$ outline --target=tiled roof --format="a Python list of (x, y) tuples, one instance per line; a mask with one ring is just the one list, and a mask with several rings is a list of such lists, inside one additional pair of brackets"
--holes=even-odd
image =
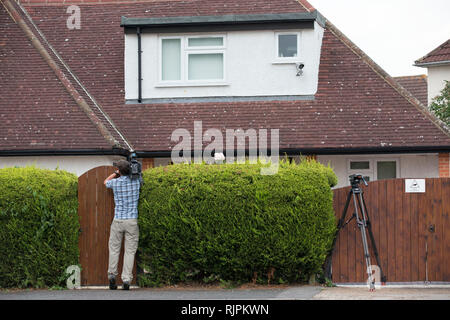
[(66, 6), (43, 6), (31, 5), (26, 7), (35, 22), (62, 57), (104, 109), (121, 131), (138, 151), (169, 151), (176, 143), (170, 141), (173, 130), (183, 127), (193, 132), (194, 121), (202, 121), (204, 131), (210, 128), (224, 129), (280, 129), (280, 148), (321, 150), (334, 149), (347, 150), (361, 148), (385, 149), (394, 148), (420, 148), (424, 147), (446, 148), (450, 147), (450, 138), (433, 123), (429, 115), (406, 99), (395, 86), (343, 39), (331, 27), (325, 30), (321, 55), (318, 91), (313, 101), (270, 101), (222, 103), (146, 104), (126, 105), (124, 99), (124, 30), (120, 26), (120, 16), (135, 17), (210, 15), (303, 12), (307, 9), (294, 0), (263, 1), (259, 0), (240, 1), (206, 0), (152, 1), (146, 3), (80, 4), (82, 19), (81, 30), (67, 30), (66, 25)]
[(420, 66), (426, 66), (427, 64), (444, 63), (450, 63), (450, 39), (445, 42), (429, 53), (423, 57), (415, 61), (415, 65)]
[(416, 75), (414, 76), (407, 76), (395, 77), (394, 79), (420, 101), (422, 104), (427, 105), (428, 103), (428, 94), (427, 75)]
[(64, 88), (52, 70), (39, 54), (19, 27), (8, 14), (3, 6), (0, 7), (0, 150), (17, 150), (22, 149), (33, 150), (62, 149), (66, 150), (75, 149), (110, 149), (111, 147), (105, 140)]

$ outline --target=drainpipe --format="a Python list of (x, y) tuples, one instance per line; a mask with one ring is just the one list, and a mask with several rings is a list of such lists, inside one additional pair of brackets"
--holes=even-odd
[(137, 26), (138, 49), (138, 102), (141, 103), (142, 101), (142, 59), (141, 40), (141, 28)]

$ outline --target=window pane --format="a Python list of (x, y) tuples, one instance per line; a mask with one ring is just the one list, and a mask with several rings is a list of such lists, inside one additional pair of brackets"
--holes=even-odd
[(223, 79), (223, 53), (218, 53), (216, 54), (189, 54), (188, 63), (188, 80), (198, 80), (219, 79)]
[(366, 170), (370, 169), (370, 162), (368, 161), (351, 161), (350, 164), (350, 169), (353, 170)]
[(188, 41), (188, 46), (191, 47), (196, 47), (207, 46), (209, 47), (214, 46), (218, 46), (222, 47), (223, 45), (223, 38), (221, 37), (207, 37), (203, 38), (189, 38)]
[(293, 35), (279, 35), (278, 38), (279, 49), (278, 56), (281, 57), (295, 57), (298, 55), (297, 48), (297, 35), (295, 34)]
[(181, 39), (162, 39), (162, 80), (181, 80)]
[(378, 162), (377, 163), (377, 178), (378, 180), (387, 179), (392, 179), (396, 178), (396, 162), (394, 161), (380, 161)]

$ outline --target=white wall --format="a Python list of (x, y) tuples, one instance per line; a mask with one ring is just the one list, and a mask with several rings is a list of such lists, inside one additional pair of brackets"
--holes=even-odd
[(445, 80), (450, 81), (450, 65), (445, 65), (441, 66), (428, 67), (428, 99), (429, 105), (432, 101), (432, 99), (439, 95), (441, 90), (445, 87)]
[(57, 168), (73, 173), (80, 176), (90, 169), (100, 166), (108, 165), (112, 165), (113, 161), (123, 159), (123, 157), (107, 156), (42, 156), (36, 157), (31, 156), (27, 157), (0, 157), (0, 168), (11, 167), (24, 167), (28, 165), (34, 165), (40, 168), (53, 170)]
[[(388, 155), (321, 155), (317, 156), (317, 160), (323, 164), (326, 165), (330, 164), (338, 178), (338, 183), (337, 188), (350, 185), (349, 180), (348, 163), (349, 159), (354, 160), (377, 160), (398, 160), (398, 165), (397, 170), (398, 178), (439, 178), (438, 154), (390, 154)], [(374, 174), (374, 180), (377, 178)]]
[[(275, 64), (276, 48), (275, 31), (237, 31), (211, 34), (226, 34), (225, 71), (226, 77), (225, 84), (217, 86), (197, 86), (157, 87), (159, 83), (159, 34), (142, 34), (142, 74), (143, 98), (208, 97), (241, 96), (294, 95), (314, 95), (317, 90), (320, 53), (324, 29), (316, 23), (313, 29), (290, 30), (294, 31), (301, 31), (300, 50), (300, 55), (297, 60), (304, 63), (303, 75), (298, 78), (295, 64)], [(137, 77), (138, 72), (137, 53), (137, 36), (133, 34), (125, 34), (125, 99), (137, 99), (138, 95)]]

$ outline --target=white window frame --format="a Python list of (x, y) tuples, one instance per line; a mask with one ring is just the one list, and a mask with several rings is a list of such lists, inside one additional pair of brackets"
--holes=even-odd
[[(301, 53), (302, 33), (299, 31), (277, 31), (274, 33), (275, 37), (275, 52), (274, 56), (275, 58), (273, 63), (276, 64), (293, 63), (302, 62)], [(280, 57), (278, 56), (279, 52), (279, 36), (281, 35), (297, 35), (297, 56), (295, 57)]]
[[(200, 35), (181, 35), (173, 36), (160, 35), (158, 42), (159, 47), (158, 50), (158, 82), (157, 87), (195, 86), (215, 86), (228, 85), (226, 72), (227, 58), (226, 60), (227, 39), (226, 34), (202, 34)], [(188, 77), (189, 70), (188, 69), (188, 60), (190, 54), (223, 54), (223, 79), (193, 80), (189, 80)], [(162, 80), (162, 41), (166, 39), (180, 39), (181, 44), (181, 60), (180, 64), (181, 70), (181, 80)], [(189, 38), (223, 38), (223, 46), (214, 46), (200, 47), (202, 46), (189, 47)]]

